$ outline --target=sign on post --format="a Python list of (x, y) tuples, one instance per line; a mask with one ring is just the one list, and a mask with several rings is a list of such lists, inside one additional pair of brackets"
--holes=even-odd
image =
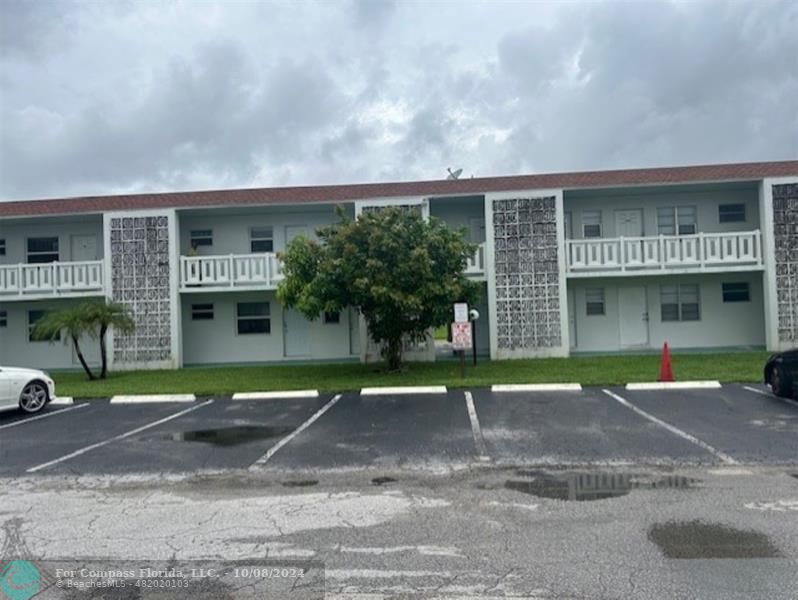
[(458, 323), (467, 322), (469, 321), (468, 308), (468, 303), (454, 303), (454, 321)]
[(473, 343), (472, 336), (472, 327), (470, 322), (466, 321), (467, 322), (456, 322), (452, 323), (452, 346), (454, 350), (464, 351), (472, 348)]

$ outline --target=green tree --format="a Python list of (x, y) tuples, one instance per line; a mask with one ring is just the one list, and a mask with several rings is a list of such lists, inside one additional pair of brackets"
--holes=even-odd
[(32, 333), (33, 339), (56, 341), (63, 335), (65, 341), (71, 341), (80, 362), (90, 380), (97, 378), (85, 359), (80, 346), (80, 340), (84, 335), (99, 341), (101, 360), (101, 371), (98, 378), (103, 379), (107, 377), (107, 355), (106, 336), (109, 329), (113, 327), (124, 333), (131, 333), (135, 328), (135, 323), (125, 307), (118, 303), (104, 300), (87, 302), (60, 310), (48, 313), (35, 324)]
[(278, 298), (287, 308), (295, 308), (311, 320), (326, 312), (339, 312), (348, 307), (354, 307), (364, 316), (370, 337), (380, 346), (389, 370), (394, 371), (401, 368), (403, 340), (422, 341), (429, 329), (450, 323), (452, 304), (458, 301), (474, 302), (479, 293), (479, 286), (464, 276), (467, 259), (475, 253), (477, 246), (466, 241), (464, 230), (451, 231), (442, 221), (432, 217), (426, 220), (415, 210), (399, 207), (387, 207), (381, 210), (365, 212), (356, 220), (349, 220), (340, 209), (338, 223), (317, 230), (320, 243), (300, 236), (291, 241), (282, 257), (284, 278), (277, 291)]

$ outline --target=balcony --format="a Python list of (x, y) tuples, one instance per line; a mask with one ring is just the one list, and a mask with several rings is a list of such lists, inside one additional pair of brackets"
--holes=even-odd
[(181, 256), (180, 261), (180, 286), (182, 292), (191, 292), (215, 290), (247, 290), (276, 289), (277, 285), (282, 279), (281, 264), (275, 253), (259, 253), (255, 254), (209, 256)]
[(466, 276), (476, 279), (484, 279), (486, 275), (485, 264), (485, 243), (483, 242), (479, 244), (479, 245), (474, 255), (468, 259), (466, 267), (464, 272)]
[(745, 232), (721, 233), (701, 233), (693, 235), (645, 237), (595, 238), (566, 241), (567, 273), (570, 277), (622, 276), (719, 272), (763, 269), (763, 263), (760, 230)]
[[(233, 290), (237, 291), (251, 290), (275, 289), (283, 278), (281, 262), (275, 253), (256, 253), (252, 254), (205, 256), (181, 256), (180, 261), (180, 292), (192, 292)], [(476, 279), (485, 279), (485, 244), (481, 243), (473, 257), (468, 259), (465, 271), (466, 276)]]
[(74, 297), (96, 295), (101, 295), (104, 290), (104, 269), (102, 260), (94, 261), (68, 262), (57, 262), (37, 264), (24, 264), (0, 265), (0, 301), (38, 299), (58, 297)]

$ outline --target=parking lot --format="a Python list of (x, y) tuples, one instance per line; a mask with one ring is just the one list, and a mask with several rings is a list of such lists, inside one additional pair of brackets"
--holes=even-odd
[(453, 390), (440, 394), (392, 394), (365, 396), (357, 392), (323, 394), (316, 398), (241, 400), (219, 397), (176, 403), (113, 404), (106, 400), (78, 401), (73, 406), (53, 406), (33, 417), (12, 412), (0, 414), (0, 476), (213, 472), (230, 469), (297, 471), (335, 469), (402, 469), (451, 470), (477, 465), (671, 465), (798, 464), (798, 404), (773, 397), (763, 386), (726, 385), (719, 389), (632, 391), (621, 388), (587, 388), (579, 392), (493, 392), (487, 389)]

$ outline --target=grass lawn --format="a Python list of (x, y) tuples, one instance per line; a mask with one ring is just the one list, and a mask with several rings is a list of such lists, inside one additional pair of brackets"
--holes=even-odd
[[(381, 371), (382, 365), (364, 365), (358, 363), (197, 368), (165, 371), (141, 371), (112, 373), (109, 379), (102, 381), (87, 381), (83, 372), (53, 373), (59, 395), (86, 398), (106, 397), (118, 394), (173, 393), (194, 393), (200, 395), (227, 394), (235, 392), (301, 389), (307, 388), (338, 392), (358, 389), (367, 386), (444, 384), (451, 387), (479, 387), (499, 383), (579, 382), (583, 385), (617, 385), (638, 381), (654, 381), (658, 377), (660, 356), (654, 354), (644, 355), (626, 355), (496, 361), (485, 360), (476, 366), (467, 365), (465, 379), (460, 378), (458, 362), (408, 363), (403, 373), (389, 374)], [(712, 353), (672, 353), (674, 373), (677, 380), (716, 379), (722, 382), (759, 382), (768, 352)]]

